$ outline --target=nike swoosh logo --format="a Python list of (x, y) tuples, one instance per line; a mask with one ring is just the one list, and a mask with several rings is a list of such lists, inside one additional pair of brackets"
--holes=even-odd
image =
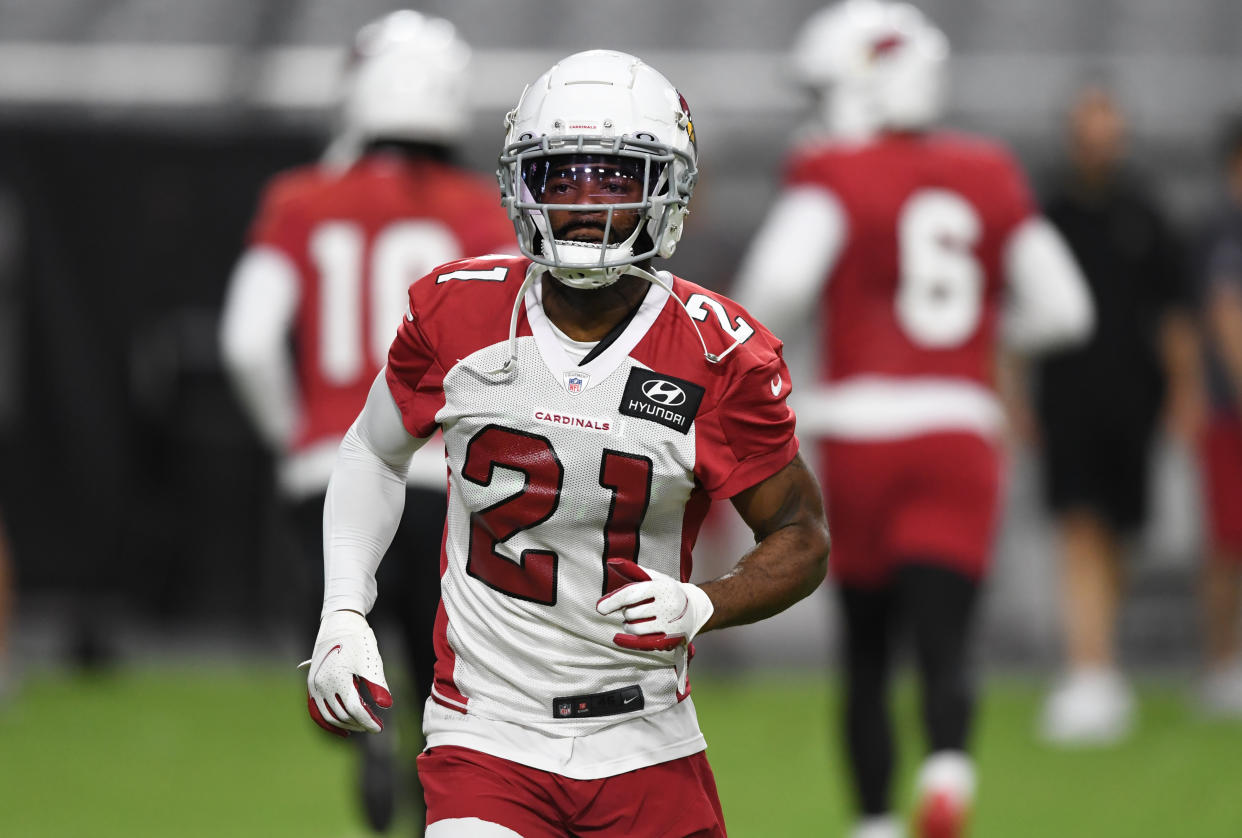
[(684, 617), (688, 611), (689, 601), (688, 597), (686, 597), (684, 602), (682, 611), (677, 615), (668, 621), (670, 623), (674, 623), (678, 621)]
[(771, 382), (770, 385), (773, 396), (779, 396), (783, 386), (783, 381), (778, 374)]
[(316, 667), (315, 672), (311, 675), (312, 679), (316, 677), (330, 655), (335, 652), (339, 652), (342, 648), (341, 644), (338, 644), (327, 651)]
[(628, 704), (638, 699), (639, 696), (634, 695), (627, 698), (623, 699), (623, 704)]

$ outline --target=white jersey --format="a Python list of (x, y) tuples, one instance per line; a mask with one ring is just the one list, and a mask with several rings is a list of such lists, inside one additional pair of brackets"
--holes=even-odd
[[(524, 259), (491, 257), (446, 265), (410, 287), (410, 311), (390, 353), (386, 379), (407, 430), (420, 439), (442, 428), (449, 474), (450, 495), (442, 561), (442, 605), (436, 624), (437, 666), (425, 724), (429, 744), (459, 744), (571, 776), (605, 776), (694, 753), (704, 747), (688, 697), (687, 648), (672, 653), (629, 651), (612, 643), (620, 622), (595, 610), (597, 600), (609, 590), (605, 560), (619, 556), (683, 580), (690, 578), (692, 545), (712, 499), (730, 497), (776, 473), (797, 454), (793, 415), (784, 401), (791, 388), (778, 341), (732, 301), (669, 275), (668, 279), (694, 319), (663, 288), (653, 285), (627, 326), (578, 364), (543, 313), (539, 281), (528, 288), (519, 315), (515, 364), (502, 371), (510, 355), (508, 327), (513, 301), (531, 263)], [(696, 327), (714, 354), (738, 344), (719, 364), (707, 363)]]

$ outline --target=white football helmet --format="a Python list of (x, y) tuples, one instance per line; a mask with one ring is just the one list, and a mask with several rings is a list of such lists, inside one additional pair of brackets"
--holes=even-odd
[(846, 0), (815, 13), (804, 26), (792, 53), (792, 69), (795, 79), (821, 94), (821, 120), (831, 134), (848, 139), (864, 139), (884, 130), (923, 130), (938, 119), (943, 109), (945, 67), (949, 51), (947, 39), (919, 10), (907, 3), (888, 0)]
[(409, 10), (398, 10), (367, 24), (357, 32), (342, 83), (338, 133), (328, 158), (347, 165), (355, 159), (367, 141), (378, 138), (407, 140), (448, 145), (460, 140), (469, 126), (469, 71), (471, 52), (450, 21)]
[[(693, 123), (687, 102), (664, 76), (630, 54), (596, 49), (566, 57), (526, 88), (516, 108), (505, 117), (506, 137), (498, 171), (502, 200), (513, 222), (522, 254), (547, 267), (558, 280), (575, 288), (595, 288), (614, 283), (629, 267), (653, 258), (671, 256), (680, 237), (697, 175), (697, 149)], [(609, 181), (619, 194), (622, 181), (629, 186), (625, 202), (557, 203), (549, 182), (554, 180)], [(550, 212), (592, 213), (604, 230), (603, 241), (573, 241), (555, 236)], [(582, 198), (582, 189), (561, 191), (561, 197)]]

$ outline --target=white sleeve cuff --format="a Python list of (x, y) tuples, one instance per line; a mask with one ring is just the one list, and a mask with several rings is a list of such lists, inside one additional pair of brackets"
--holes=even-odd
[(1066, 243), (1054, 227), (1042, 217), (1032, 217), (1018, 227), (1011, 235), (1005, 246), (1004, 261), (1010, 292), (1002, 322), (1003, 338), (1008, 345), (1021, 351), (1040, 351), (1085, 341), (1094, 327), (1094, 307), (1087, 283)]

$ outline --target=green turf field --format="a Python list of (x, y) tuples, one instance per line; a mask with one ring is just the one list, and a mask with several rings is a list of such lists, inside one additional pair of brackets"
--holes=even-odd
[[(28, 678), (16, 700), (0, 709), (0, 836), (7, 838), (230, 838), (350, 838), (365, 835), (354, 815), (352, 752), (317, 730), (305, 716), (302, 675), (291, 669), (205, 666), (198, 668), (124, 670), (106, 677), (78, 678), (48, 674)], [(976, 838), (1095, 838), (1237, 838), (1242, 835), (1242, 724), (1202, 721), (1175, 688), (1147, 687), (1143, 693), (1141, 730), (1130, 744), (1106, 751), (1066, 752), (1039, 746), (1029, 735), (1041, 694), (1037, 685), (999, 680), (986, 693), (978, 739), (982, 791), (973, 833)], [(698, 677), (694, 692), (733, 838), (756, 836), (840, 836), (847, 821), (831, 706), (835, 699), (823, 679), (804, 675), (733, 682)], [(911, 742), (915, 707), (907, 691), (897, 701), (907, 742)], [(903, 760), (904, 791), (915, 754), (908, 748)]]

